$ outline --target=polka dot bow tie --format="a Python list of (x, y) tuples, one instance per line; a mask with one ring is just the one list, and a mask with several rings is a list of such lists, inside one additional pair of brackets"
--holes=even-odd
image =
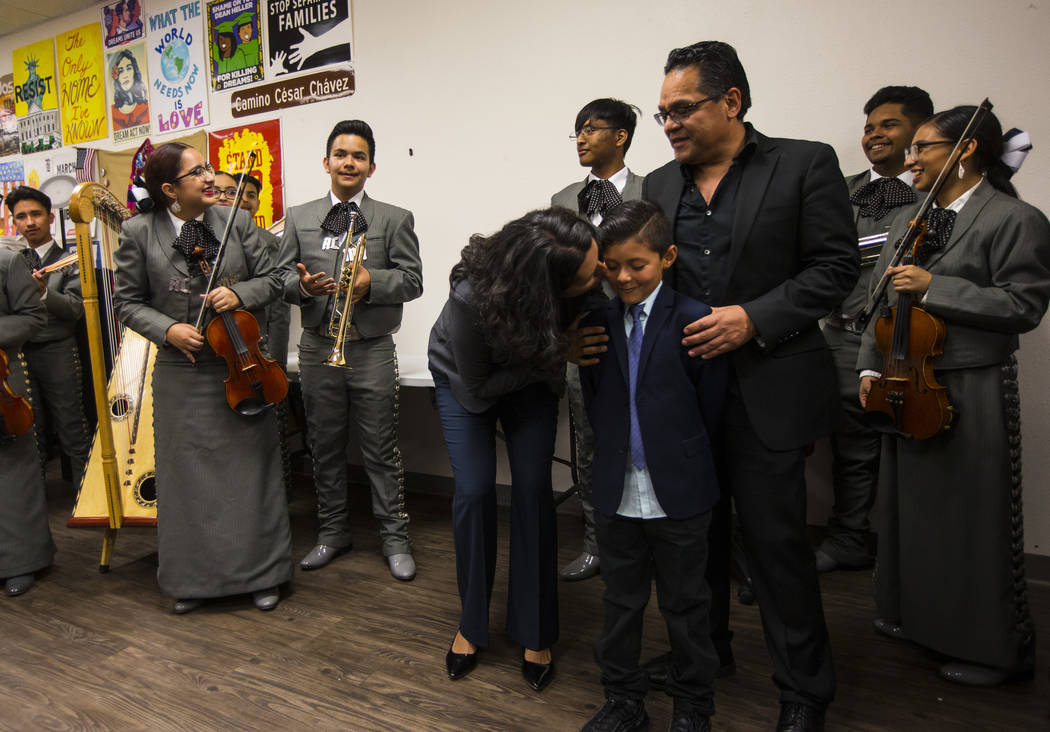
[(354, 234), (359, 235), (367, 231), (368, 224), (358, 205), (353, 202), (341, 202), (331, 208), (327, 214), (321, 226), (324, 230), (336, 235), (341, 235), (349, 230), (352, 218), (354, 225)]

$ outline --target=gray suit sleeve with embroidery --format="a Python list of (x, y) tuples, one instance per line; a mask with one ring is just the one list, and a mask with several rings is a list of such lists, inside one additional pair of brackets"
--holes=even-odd
[[(4, 269), (2, 260), (7, 259), (6, 275), (3, 279), (4, 295), (9, 313), (0, 315), (0, 347), (7, 349), (17, 348), (46, 325), (47, 319), (46, 310), (41, 298), (39, 289), (28, 268), (20, 255), (4, 252), (0, 257), (0, 270)], [(14, 354), (8, 353), (9, 359)]]
[(397, 217), (389, 228), (389, 243), (387, 249), (388, 268), (369, 270), (371, 283), (368, 295), (364, 298), (364, 302), (377, 305), (398, 305), (417, 298), (423, 293), (422, 276), (422, 267), (418, 239), (414, 231), (413, 215), (408, 211), (397, 209)]

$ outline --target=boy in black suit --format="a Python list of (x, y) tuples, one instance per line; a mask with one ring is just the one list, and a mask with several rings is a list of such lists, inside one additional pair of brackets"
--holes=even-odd
[(595, 439), (593, 471), (593, 501), (605, 592), (605, 625), (596, 650), (607, 701), (582, 729), (587, 730), (642, 730), (649, 725), (643, 702), (649, 681), (639, 662), (643, 618), (654, 571), (660, 610), (666, 622), (671, 645), (671, 662), (665, 691), (674, 698), (673, 730), (708, 730), (713, 709), (713, 682), (720, 663), (709, 636), (710, 591), (705, 579), (710, 511), (720, 497), (711, 443), (727, 385), (724, 360), (691, 359), (681, 342), (683, 326), (712, 312), (709, 306), (681, 295), (662, 282), (663, 273), (677, 256), (668, 221), (655, 203), (641, 200), (625, 202), (605, 216), (600, 231), (608, 280), (617, 294), (588, 325), (603, 325), (610, 337), (610, 350), (597, 365), (581, 368), (581, 384)]

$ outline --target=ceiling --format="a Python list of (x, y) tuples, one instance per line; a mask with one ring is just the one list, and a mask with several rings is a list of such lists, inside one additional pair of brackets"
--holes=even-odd
[[(98, 4), (98, 0), (0, 0), (0, 37), (18, 33), (30, 27), (55, 18), (63, 17)], [(40, 39), (26, 38), (29, 42)]]

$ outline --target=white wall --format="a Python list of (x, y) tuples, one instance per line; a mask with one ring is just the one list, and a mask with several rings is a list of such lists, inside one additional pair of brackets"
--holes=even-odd
[[(1050, 6), (1025, 0), (931, 0), (921, 3), (886, 0), (878, 4), (822, 0), (712, 2), (708, 0), (487, 2), (483, 0), (354, 0), (356, 94), (349, 98), (283, 112), (287, 205), (302, 203), (324, 192), (327, 182), (320, 166), (326, 134), (337, 119), (359, 117), (371, 122), (377, 137), (377, 172), (367, 188), (373, 196), (414, 210), (425, 263), (425, 294), (407, 307), (398, 347), (407, 353), (424, 351), (429, 328), (444, 300), (448, 272), (471, 232), (488, 232), (530, 208), (546, 205), (552, 192), (583, 176), (568, 138), (577, 109), (595, 97), (616, 96), (638, 105), (644, 111), (627, 164), (643, 174), (670, 158), (666, 140), (652, 118), (668, 49), (712, 37), (735, 44), (748, 73), (755, 105), (747, 117), (766, 134), (824, 140), (835, 146), (847, 174), (866, 166), (859, 146), (863, 102), (885, 84), (916, 84), (930, 91), (938, 109), (990, 97), (1003, 124), (1028, 129), (1037, 148), (1015, 181), (1027, 201), (1050, 211), (1050, 104), (1046, 80)], [(1028, 551), (1050, 555), (1050, 452), (1042, 448), (1049, 438), (1050, 326), (1045, 325), (1022, 339), (1023, 419), (1025, 425)], [(413, 453), (413, 443), (437, 424), (404, 415), (408, 468), (448, 474), (438, 441)], [(10, 70), (12, 48), (97, 19), (97, 7), (0, 40), (0, 73)], [(213, 127), (232, 126), (228, 93), (210, 97)], [(812, 490), (826, 492), (826, 477), (818, 470)]]

